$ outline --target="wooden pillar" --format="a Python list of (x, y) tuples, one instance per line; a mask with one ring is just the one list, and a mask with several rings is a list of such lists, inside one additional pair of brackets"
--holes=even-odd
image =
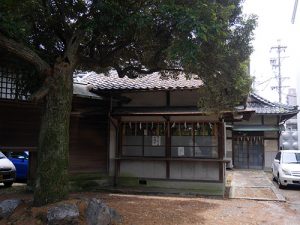
[[(171, 119), (167, 118), (167, 127), (165, 136), (166, 138), (166, 158), (169, 159), (171, 158), (171, 129), (170, 120)], [(170, 177), (170, 161), (168, 160), (166, 160), (166, 178), (169, 179)]]
[[(218, 124), (218, 157), (220, 160), (224, 160), (225, 142), (225, 133), (224, 128), (225, 128), (224, 124), (225, 123), (220, 121)], [(222, 182), (224, 181), (224, 162), (219, 162), (219, 181)]]
[(122, 139), (123, 127), (121, 122), (119, 118), (118, 120), (116, 135), (117, 133), (116, 141), (117, 139), (117, 149), (115, 155), (115, 169), (114, 182), (114, 186), (118, 185), (117, 184), (117, 177), (119, 176), (120, 172), (120, 159), (122, 155), (121, 150), (122, 152)]

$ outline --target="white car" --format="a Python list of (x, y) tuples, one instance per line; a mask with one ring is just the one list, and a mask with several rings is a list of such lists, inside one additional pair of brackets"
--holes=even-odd
[(272, 167), (273, 180), (277, 180), (279, 188), (283, 188), (290, 184), (295, 185), (300, 185), (300, 150), (282, 150), (277, 153), (277, 154), (273, 162)]
[(3, 184), (7, 187), (13, 186), (12, 185), (15, 179), (16, 175), (16, 169), (12, 162), (8, 159), (7, 158), (1, 151), (0, 153), (0, 183), (5, 183)]

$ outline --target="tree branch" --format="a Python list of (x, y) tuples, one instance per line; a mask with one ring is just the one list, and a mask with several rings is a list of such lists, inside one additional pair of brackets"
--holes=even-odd
[(40, 74), (44, 74), (46, 71), (50, 69), (50, 66), (42, 59), (32, 50), (17, 42), (4, 36), (4, 35), (0, 33), (0, 48), (2, 48), (6, 50), (16, 56), (33, 65), (37, 70)]
[(130, 71), (135, 72), (139, 74), (143, 74), (145, 75), (150, 74), (161, 71), (170, 71), (179, 72), (183, 72), (183, 70), (182, 69), (170, 68), (163, 68), (159, 67), (148, 69), (143, 69), (140, 67), (136, 67), (131, 65), (126, 67), (122, 69), (121, 68), (119, 65), (114, 65), (114, 67), (118, 74), (121, 78), (125, 76), (126, 75), (130, 78), (135, 78), (135, 76), (134, 75), (130, 75)]

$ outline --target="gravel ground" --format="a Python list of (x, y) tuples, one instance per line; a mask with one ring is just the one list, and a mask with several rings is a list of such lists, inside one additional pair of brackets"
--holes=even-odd
[[(116, 209), (123, 217), (123, 224), (134, 225), (139, 225), (143, 224), (147, 225), (154, 224), (171, 225), (176, 224), (180, 225), (197, 224), (225, 224), (236, 225), (240, 224), (244, 225), (249, 224), (286, 224), (288, 225), (299, 224), (300, 218), (300, 214), (287, 203), (283, 202), (246, 200), (236, 199), (226, 199), (194, 197), (162, 196), (114, 194), (89, 192), (83, 193), (75, 193), (70, 196), (71, 198), (86, 197), (95, 197), (103, 199), (109, 206)], [(24, 225), (24, 221), (30, 221), (30, 225), (41, 224), (41, 220), (34, 219), (30, 209), (30, 203), (20, 209), (7, 220), (0, 221), (1, 225), (7, 224)], [(32, 194), (23, 192), (19, 190), (15, 191), (0, 188), (0, 200), (14, 198), (18, 198), (25, 199), (28, 203), (32, 198)]]

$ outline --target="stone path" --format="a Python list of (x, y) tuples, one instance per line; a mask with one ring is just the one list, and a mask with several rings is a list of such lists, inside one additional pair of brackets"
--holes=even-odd
[(270, 180), (265, 172), (261, 170), (235, 170), (231, 171), (227, 171), (229, 176), (231, 179), (229, 198), (240, 199), (251, 199), (255, 200), (276, 201), (285, 201), (285, 199), (279, 192), (274, 185)]

